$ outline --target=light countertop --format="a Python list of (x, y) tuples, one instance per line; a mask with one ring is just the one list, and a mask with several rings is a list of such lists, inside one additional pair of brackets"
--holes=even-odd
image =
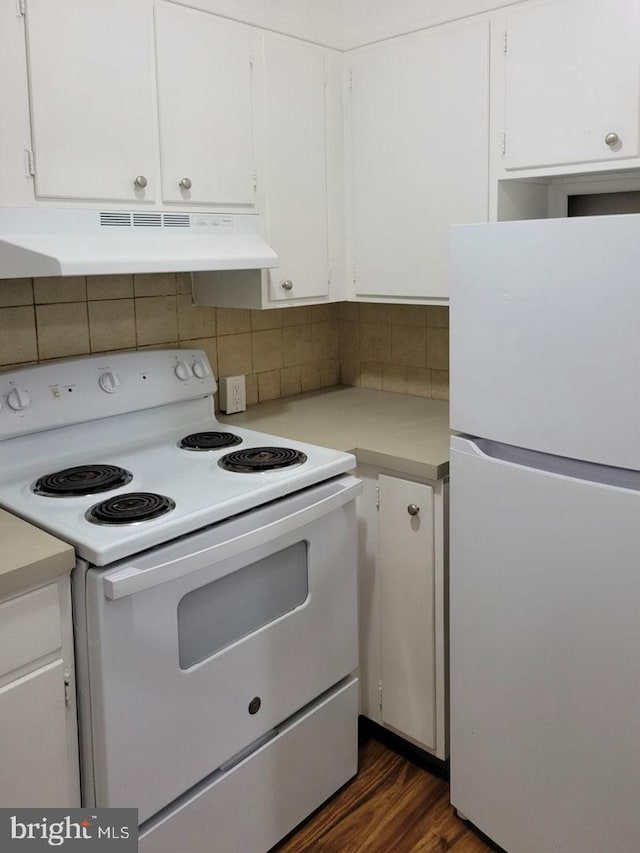
[(2, 542), (2, 557), (0, 561), (0, 597), (14, 594), (29, 587), (70, 572), (75, 564), (74, 548), (10, 513), (0, 509), (0, 542)]
[(234, 424), (284, 437), (355, 453), (358, 461), (429, 479), (438, 479), (448, 475), (449, 461), (449, 415), (447, 402), (387, 392), (342, 386), (335, 386), (251, 406), (246, 412), (230, 415), (220, 415), (220, 420), (231, 428)]

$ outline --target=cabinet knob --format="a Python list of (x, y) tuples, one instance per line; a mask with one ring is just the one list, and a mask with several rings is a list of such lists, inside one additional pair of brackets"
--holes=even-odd
[(613, 132), (609, 132), (605, 137), (605, 142), (608, 146), (613, 148), (620, 141), (618, 133)]
[(192, 182), (190, 178), (186, 177), (179, 181), (179, 187), (184, 190), (190, 190), (192, 186)]
[(147, 186), (148, 182), (147, 178), (143, 175), (138, 175), (134, 180), (134, 185), (136, 188), (143, 189)]
[(420, 511), (420, 507), (417, 505), (412, 503), (408, 505), (407, 510), (409, 515), (412, 516), (416, 516), (418, 515)]
[(284, 280), (281, 285), (283, 290), (287, 291), (288, 292), (292, 290), (293, 288), (293, 282), (290, 280)]

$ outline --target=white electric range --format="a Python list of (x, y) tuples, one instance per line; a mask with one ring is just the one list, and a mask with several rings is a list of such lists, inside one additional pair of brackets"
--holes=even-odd
[(350, 675), (357, 666), (356, 544), (355, 498), (362, 486), (350, 473), (356, 460), (348, 454), (217, 423), (214, 411), (215, 378), (204, 352), (188, 350), (148, 350), (63, 361), (0, 374), (0, 505), (75, 546), (78, 562), (72, 575), (84, 805), (136, 807), (139, 811), (141, 849), (149, 853), (266, 851), (356, 771), (357, 680)]

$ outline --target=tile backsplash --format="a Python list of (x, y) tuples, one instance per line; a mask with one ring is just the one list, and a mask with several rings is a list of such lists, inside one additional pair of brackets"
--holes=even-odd
[(50, 360), (110, 351), (156, 347), (198, 348), (206, 351), (217, 376), (246, 374), (247, 405), (339, 383), (443, 399), (448, 398), (448, 308), (347, 303), (295, 307), (262, 311), (192, 306), (189, 274), (159, 274), (1, 280), (0, 285), (0, 369)]
[(444, 306), (433, 306), (360, 303), (339, 303), (341, 382), (348, 385), (446, 400), (449, 396), (449, 308)]

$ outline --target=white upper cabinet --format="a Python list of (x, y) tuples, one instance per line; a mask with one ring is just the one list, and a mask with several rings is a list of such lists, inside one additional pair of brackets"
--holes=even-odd
[(290, 301), (327, 295), (329, 290), (327, 208), (327, 188), (325, 130), (325, 51), (311, 44), (279, 35), (264, 34), (264, 90), (261, 147), (260, 185), (265, 197), (265, 229), (267, 240), (277, 253), (280, 261), (278, 268), (268, 271), (268, 298), (272, 301)]
[(253, 120), (252, 113), (252, 32), (250, 28), (201, 11), (166, 3), (155, 6), (156, 56), (163, 201), (223, 206), (232, 205), (251, 206), (254, 202)]
[(263, 236), (278, 254), (278, 267), (262, 271), (236, 271), (196, 275), (194, 292), (197, 304), (257, 309), (344, 300), (344, 221), (342, 57), (339, 53), (285, 36), (264, 32), (256, 66), (256, 150), (259, 203)]
[(351, 138), (350, 142), (351, 266), (356, 295), (434, 301), (448, 297), (448, 241), (450, 224), (485, 221), (488, 215), (489, 55), (490, 29), (486, 19), (468, 23), (448, 25), (354, 52), (351, 57)]
[(27, 0), (26, 21), (35, 188), (36, 198), (191, 204), (220, 207), (253, 207), (255, 202), (253, 135), (252, 28), (177, 4), (128, 0)]
[(116, 201), (155, 200), (155, 127), (153, 91), (153, 31), (149, 11), (143, 4), (121, 0), (27, 0), (26, 19), (32, 135), (35, 152), (35, 196), (42, 198), (65, 198), (78, 200), (109, 199)]
[(541, 2), (520, 4), (507, 18), (506, 51), (506, 80), (505, 169), (520, 169), (604, 161), (616, 161), (639, 156), (640, 66), (638, 55), (640, 40), (640, 4), (635, 0), (548, 0)]

